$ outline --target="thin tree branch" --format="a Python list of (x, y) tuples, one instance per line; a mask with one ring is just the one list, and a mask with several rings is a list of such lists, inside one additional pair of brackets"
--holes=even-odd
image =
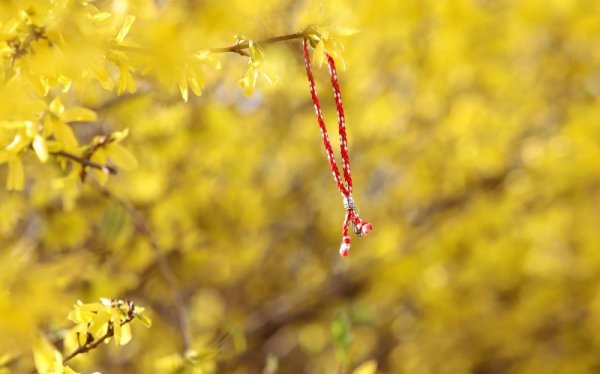
[[(80, 354), (85, 353), (96, 348), (106, 340), (114, 336), (114, 328), (109, 328), (105, 334), (101, 337), (96, 340), (92, 341), (91, 343), (85, 344), (81, 346), (74, 351), (63, 359), (63, 364), (64, 364), (76, 356)], [(130, 322), (134, 319), (134, 315), (131, 313), (120, 323), (121, 327)]]
[[(277, 36), (256, 41), (252, 41), (252, 44), (262, 46), (279, 42), (297, 39), (301, 39), (306, 37), (306, 33), (303, 31), (295, 33)], [(207, 50), (213, 53), (234, 53), (247, 56), (246, 50), (250, 48), (250, 40), (238, 43), (231, 46), (225, 47), (210, 48)], [(109, 47), (112, 49), (127, 52), (146, 53), (150, 50), (144, 47), (117, 44), (113, 44)]]
[[(369, 275), (365, 269), (373, 269), (369, 265), (361, 269), (348, 271), (338, 274), (332, 274), (322, 285), (310, 290), (298, 290), (267, 303), (261, 308), (250, 315), (243, 334), (246, 338), (248, 346), (243, 353), (236, 354), (219, 363), (218, 372), (233, 372), (241, 362), (247, 363), (251, 361), (256, 362), (263, 359), (257, 355), (258, 347), (266, 342), (281, 328), (289, 324), (313, 319), (325, 310), (332, 302), (352, 298), (364, 291), (368, 284)], [(226, 333), (215, 336), (212, 343), (219, 345), (221, 350), (226, 340)]]
[[(103, 343), (108, 339), (114, 336), (114, 329), (111, 325), (105, 334), (98, 339), (80, 346), (74, 351), (63, 359), (62, 363), (63, 365), (78, 355), (85, 353), (92, 350), (96, 348)], [(126, 317), (120, 324), (121, 327), (132, 321), (135, 317), (134, 313), (131, 311)], [(31, 374), (38, 374), (38, 370), (34, 370)], [(7, 365), (2, 367), (8, 367)]]
[(54, 152), (50, 152), (50, 154), (59, 157), (63, 157), (81, 164), (81, 165), (93, 168), (101, 171), (108, 174), (114, 175), (118, 172), (116, 168), (112, 166), (108, 165), (99, 164), (90, 160), (86, 158), (82, 157), (63, 151), (58, 151)]
[(139, 89), (133, 93), (124, 93), (108, 100), (99, 105), (95, 107), (90, 108), (97, 112), (105, 111), (139, 97), (145, 95), (149, 93), (148, 89)]
[[(260, 40), (251, 42), (256, 45), (266, 45), (284, 41), (304, 38), (305, 36), (304, 31), (296, 33), (278, 36)], [(228, 47), (212, 48), (208, 50), (212, 53), (235, 53), (245, 55), (244, 50), (250, 48), (250, 41), (246, 41), (241, 43), (237, 43), (234, 45)]]

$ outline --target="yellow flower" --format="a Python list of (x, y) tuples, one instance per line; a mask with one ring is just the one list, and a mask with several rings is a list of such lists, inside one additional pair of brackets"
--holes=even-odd
[(40, 335), (34, 339), (33, 346), (34, 361), (37, 372), (41, 374), (78, 374), (67, 366), (63, 366), (63, 355), (44, 337)]
[[(138, 319), (147, 327), (151, 327), (151, 322), (149, 318), (144, 315), (144, 308), (132, 306), (134, 304), (121, 300), (101, 299), (101, 303), (93, 303), (85, 304), (78, 300), (74, 306), (74, 310), (70, 312), (68, 318), (77, 324), (72, 331), (79, 339), (78, 344), (85, 344), (85, 340), (89, 333), (96, 339), (100, 339), (106, 336), (110, 328), (112, 328), (112, 335), (116, 345), (125, 345), (130, 342), (132, 337), (131, 328), (128, 322), (133, 319)], [(70, 340), (73, 340), (72, 333)]]
[(254, 90), (259, 73), (257, 69), (250, 63), (248, 69), (245, 73), (243, 77), (238, 81), (239, 86), (243, 89), (243, 95), (247, 97), (251, 96)]
[(81, 107), (77, 107), (65, 109), (60, 97), (56, 97), (48, 106), (48, 110), (50, 115), (46, 117), (43, 128), (47, 129), (47, 135), (54, 134), (57, 141), (63, 149), (73, 153), (79, 145), (71, 127), (67, 124), (71, 122), (80, 122), (89, 123), (97, 120), (97, 116), (95, 112), (89, 109)]
[(57, 97), (50, 103), (49, 108), (50, 112), (64, 123), (77, 122), (92, 122), (96, 121), (97, 117), (96, 113), (89, 109), (81, 107), (76, 107), (66, 110), (59, 97)]
[(248, 68), (243, 77), (238, 82), (239, 86), (243, 89), (243, 95), (247, 97), (251, 96), (255, 87), (259, 76), (261, 76), (271, 85), (276, 83), (279, 77), (275, 76), (271, 76), (264, 71), (265, 59), (264, 53), (251, 41), (249, 41), (250, 56), (248, 62)]
[[(93, 153), (90, 160), (100, 165), (105, 165), (109, 161), (119, 168), (126, 170), (131, 170), (138, 167), (138, 163), (135, 157), (126, 148), (119, 144), (128, 136), (130, 130), (127, 129), (115, 132), (108, 136), (98, 136), (93, 139), (92, 144)], [(108, 179), (108, 175), (106, 170), (102, 170), (94, 169), (93, 172), (96, 178), (101, 185), (105, 185)]]
[(131, 67), (124, 63), (117, 63), (120, 72), (118, 80), (118, 86), (117, 93), (120, 95), (126, 92), (132, 93), (136, 92), (137, 88), (135, 81), (132, 75), (132, 71)]
[(330, 27), (328, 26), (312, 26), (305, 29), (304, 34), (307, 35), (314, 47), (313, 62), (316, 66), (321, 67), (326, 58), (326, 54), (330, 55), (339, 65), (342, 70), (347, 69), (343, 58), (344, 46), (337, 39), (337, 37), (354, 35), (359, 32), (359, 30), (352, 28), (337, 26)]

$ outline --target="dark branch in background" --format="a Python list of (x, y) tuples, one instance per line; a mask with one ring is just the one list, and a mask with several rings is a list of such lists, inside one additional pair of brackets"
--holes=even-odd
[[(231, 371), (241, 363), (251, 361), (264, 344), (284, 326), (313, 318), (328, 306), (331, 301), (355, 297), (369, 287), (371, 274), (378, 274), (388, 266), (392, 266), (394, 262), (385, 264), (375, 261), (370, 264), (363, 264), (362, 269), (370, 269), (368, 272), (364, 270), (350, 271), (337, 275), (331, 275), (328, 280), (319, 287), (313, 290), (290, 295), (274, 301), (250, 316), (244, 332), (249, 346), (245, 352), (220, 363), (219, 369)], [(464, 191), (432, 200), (416, 209), (416, 211), (407, 221), (412, 233), (401, 246), (401, 252), (408, 253), (422, 237), (439, 225), (435, 219), (438, 215), (461, 208), (479, 194), (486, 194), (501, 191), (508, 176), (515, 170), (523, 166), (519, 156), (510, 156), (505, 167), (490, 175), (482, 176), (471, 183)], [(545, 126), (531, 127), (515, 138), (514, 150), (520, 149), (522, 141), (532, 134), (544, 130)], [(390, 350), (395, 346), (381, 342), (376, 355), (379, 363), (385, 363)], [(227, 337), (224, 332), (214, 338), (216, 344), (221, 346)], [(394, 336), (384, 335), (387, 342), (394, 341)], [(392, 323), (390, 321), (379, 321), (383, 325)], [(510, 155), (518, 155), (522, 152), (514, 151)], [(403, 302), (409, 305), (409, 300)]]
[(96, 107), (92, 108), (95, 112), (100, 112), (109, 110), (119, 105), (129, 102), (129, 101), (145, 95), (151, 91), (146, 88), (144, 89), (139, 89), (133, 93), (124, 93), (106, 101)]
[(86, 167), (90, 167), (101, 171), (105, 173), (113, 175), (117, 174), (117, 170), (114, 166), (100, 164), (92, 161), (86, 157), (81, 157), (67, 152), (61, 151), (55, 152), (50, 152), (50, 154), (58, 157), (62, 157), (78, 163)]
[[(351, 299), (361, 293), (368, 286), (368, 272), (364, 270), (354, 271), (345, 271), (340, 274), (332, 274), (324, 283), (317, 287), (306, 291), (300, 290), (272, 301), (250, 316), (244, 332), (248, 345), (246, 351), (220, 363), (218, 372), (233, 372), (235, 367), (242, 362), (246, 362), (260, 360), (257, 350), (283, 327), (291, 324), (314, 319), (316, 315), (325, 311), (332, 302), (347, 299)], [(226, 333), (215, 336), (213, 343), (222, 346), (226, 338)], [(369, 269), (368, 265), (363, 269)], [(259, 367), (262, 363), (256, 363)]]
[(160, 272), (171, 292), (178, 321), (178, 330), (181, 336), (184, 354), (192, 348), (192, 337), (190, 325), (184, 301), (179, 290), (179, 286), (178, 281), (164, 253), (160, 248), (153, 233), (149, 227), (143, 214), (130, 204), (114, 195), (107, 189), (101, 186), (96, 185), (101, 194), (107, 198), (123, 206), (132, 218), (137, 233), (145, 237), (149, 244), (154, 254), (156, 263)]
[(101, 171), (107, 174), (116, 175), (118, 170), (114, 167), (106, 164), (104, 165), (91, 161), (92, 157), (97, 150), (115, 141), (111, 134), (99, 136), (97, 142), (85, 151), (83, 156), (78, 156), (64, 151), (48, 152), (52, 155), (66, 158), (79, 163), (83, 166), (80, 173), (80, 179), (82, 183), (85, 182), (87, 175), (86, 167), (90, 167)]

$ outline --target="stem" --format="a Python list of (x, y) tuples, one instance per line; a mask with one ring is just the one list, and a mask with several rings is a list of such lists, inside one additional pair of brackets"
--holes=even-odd
[[(253, 44), (260, 45), (266, 45), (288, 40), (299, 39), (306, 37), (303, 32), (296, 33), (279, 36), (269, 38), (260, 40), (253, 42)], [(243, 54), (243, 50), (250, 48), (250, 41), (246, 41), (228, 47), (212, 48), (208, 50), (212, 53), (226, 53), (230, 52), (244, 55)]]
[[(64, 364), (76, 356), (82, 353), (85, 353), (97, 347), (101, 344), (107, 339), (112, 337), (114, 335), (114, 331), (112, 328), (107, 331), (105, 335), (94, 341), (88, 344), (85, 344), (81, 346), (74, 351), (63, 359), (63, 364)], [(121, 327), (122, 326), (132, 321), (135, 316), (131, 315), (126, 317), (127, 318), (120, 323)]]
[(52, 155), (60, 157), (66, 158), (79, 163), (85, 166), (100, 170), (105, 173), (113, 175), (117, 174), (117, 170), (114, 166), (106, 165), (99, 164), (90, 160), (67, 152), (61, 151), (56, 152), (50, 152)]
[[(305, 31), (291, 34), (281, 35), (256, 41), (252, 41), (254, 45), (266, 45), (284, 41), (305, 38), (306, 36)], [(213, 48), (207, 49), (212, 53), (234, 53), (246, 56), (244, 52), (245, 50), (250, 48), (250, 41), (246, 41), (230, 46)], [(149, 51), (147, 48), (135, 46), (131, 46), (119, 44), (112, 44), (109, 48), (116, 50), (127, 52), (145, 53)]]

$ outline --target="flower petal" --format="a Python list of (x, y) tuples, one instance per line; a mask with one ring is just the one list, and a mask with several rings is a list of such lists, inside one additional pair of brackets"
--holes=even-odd
[(48, 160), (48, 149), (46, 144), (46, 140), (42, 136), (38, 134), (34, 138), (32, 145), (35, 152), (41, 162), (44, 163)]
[(126, 170), (130, 170), (134, 169), (138, 167), (138, 163), (136, 159), (129, 151), (119, 144), (111, 143), (106, 148), (108, 158), (117, 166), (121, 168)]
[(125, 20), (123, 25), (119, 31), (118, 36), (117, 34), (116, 40), (118, 43), (122, 43), (129, 32), (136, 18), (132, 15), (128, 15)]
[(59, 115), (64, 111), (64, 105), (63, 105), (61, 100), (60, 97), (55, 97), (52, 101), (49, 106), (50, 111), (54, 114), (58, 116)]
[(121, 328), (121, 334), (119, 342), (120, 345), (125, 345), (129, 343), (131, 341), (132, 337), (131, 330), (131, 326), (128, 324), (124, 324)]
[(75, 136), (71, 127), (60, 121), (56, 120), (54, 123), (54, 134), (57, 141), (63, 145), (64, 149), (68, 151), (72, 151), (76, 149), (78, 145), (77, 139)]
[(320, 40), (317, 44), (314, 51), (313, 56), (313, 62), (317, 67), (321, 68), (322, 64), (325, 59), (325, 46), (323, 40)]

